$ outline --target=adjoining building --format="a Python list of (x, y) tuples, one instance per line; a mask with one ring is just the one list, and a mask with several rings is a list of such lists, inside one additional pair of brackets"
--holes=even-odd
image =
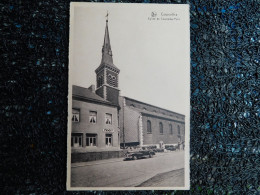
[(106, 100), (95, 94), (95, 90), (93, 85), (89, 88), (85, 88), (77, 86), (73, 86), (72, 93), (72, 126), (71, 145), (73, 149), (82, 148), (90, 149), (84, 151), (102, 151), (102, 149), (116, 150), (119, 149), (119, 139), (118, 116), (118, 105), (112, 103)]
[(163, 147), (163, 145), (175, 145), (184, 143), (185, 131), (185, 116), (172, 111), (161, 108), (142, 102), (126, 97), (120, 97), (120, 104), (121, 108), (119, 116), (120, 116), (120, 120), (119, 120), (121, 132), (120, 140), (121, 142), (121, 146), (150, 146)]
[[(136, 100), (126, 97), (120, 96), (118, 87), (120, 70), (113, 64), (112, 52), (110, 42), (108, 27), (108, 19), (106, 23), (101, 63), (95, 71), (96, 75), (97, 90), (93, 84), (88, 88), (73, 85), (72, 94), (72, 132), (71, 136), (72, 158), (72, 162), (82, 161), (97, 160), (113, 157), (121, 157), (123, 154), (119, 147), (132, 146), (153, 146), (162, 147), (162, 145), (183, 143), (185, 132), (185, 116), (165, 109), (161, 108)], [(110, 151), (110, 154), (103, 152)]]

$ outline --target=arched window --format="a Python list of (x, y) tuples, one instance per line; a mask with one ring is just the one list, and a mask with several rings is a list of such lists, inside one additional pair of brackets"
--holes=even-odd
[(173, 129), (171, 124), (169, 124), (169, 128), (171, 136), (173, 133)]
[(107, 81), (108, 84), (111, 85), (112, 85), (112, 75), (110, 74), (108, 74)]
[(116, 77), (114, 75), (112, 78), (112, 86), (116, 87)]
[(151, 125), (151, 121), (149, 119), (147, 122), (147, 133), (152, 133)]
[(115, 87), (117, 87), (117, 80), (116, 76), (110, 75), (112, 74), (107, 74), (107, 83), (112, 86)]
[(181, 133), (180, 132), (180, 126), (178, 124), (178, 135), (179, 137)]
[(103, 76), (99, 76), (98, 79), (98, 87), (102, 86), (103, 84)]
[(160, 135), (161, 134), (163, 134), (163, 125), (161, 121), (159, 124)]

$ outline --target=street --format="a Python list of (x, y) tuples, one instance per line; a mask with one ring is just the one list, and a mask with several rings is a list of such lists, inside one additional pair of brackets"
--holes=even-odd
[(95, 161), (83, 163), (72, 163), (71, 176), (71, 187), (131, 187), (142, 186), (165, 187), (180, 187), (184, 186), (184, 151), (174, 151), (176, 152), (162, 153), (158, 153), (152, 158), (124, 161), (122, 158), (118, 159), (114, 159), (99, 161)]

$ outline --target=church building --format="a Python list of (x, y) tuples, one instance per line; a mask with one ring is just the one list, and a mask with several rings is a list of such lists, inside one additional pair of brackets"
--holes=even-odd
[(184, 141), (185, 131), (185, 116), (181, 114), (136, 100), (128, 97), (120, 96), (120, 91), (118, 87), (120, 70), (114, 65), (112, 55), (108, 26), (108, 20), (106, 20), (105, 34), (104, 39), (101, 62), (95, 71), (96, 75), (96, 83), (97, 89), (93, 84), (89, 87), (79, 86), (73, 86), (72, 95), (72, 129), (71, 140), (72, 152), (115, 151), (120, 151), (120, 145), (122, 149), (127, 146), (151, 146), (162, 147), (162, 145), (176, 145)]
[(136, 100), (126, 97), (120, 96), (120, 108), (121, 106), (119, 117), (120, 115), (120, 126), (121, 134), (120, 138), (121, 142), (121, 146), (155, 146), (158, 148), (162, 148), (166, 145), (175, 145), (179, 144), (184, 143), (185, 131), (185, 116), (181, 114), (152, 105)]

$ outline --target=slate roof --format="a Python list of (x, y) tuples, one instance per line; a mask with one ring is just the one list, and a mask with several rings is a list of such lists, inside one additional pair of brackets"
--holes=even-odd
[(107, 19), (106, 24), (105, 33), (103, 46), (102, 51), (102, 57), (100, 66), (96, 69), (96, 73), (97, 72), (101, 69), (102, 69), (103, 66), (107, 66), (113, 68), (111, 69), (116, 69), (116, 71), (120, 71), (119, 70), (113, 63), (112, 51), (110, 41), (108, 26), (108, 21)]
[(140, 113), (150, 115), (152, 116), (164, 118), (169, 120), (173, 120), (181, 122), (184, 122), (184, 119), (178, 117), (177, 119), (176, 116), (171, 116), (167, 114), (163, 114), (156, 112), (149, 111), (140, 109), (141, 108), (132, 108), (138, 110)]
[[(150, 104), (133, 99), (128, 97), (123, 97), (132, 101), (138, 102), (137, 103), (149, 106), (171, 113), (170, 115), (166, 113), (165, 114), (158, 112), (151, 111), (142, 109), (142, 108), (135, 107), (131, 108), (138, 111), (141, 113), (154, 116), (168, 119), (173, 120), (184, 121), (185, 115), (179, 113), (173, 112), (173, 111), (158, 107)], [(130, 107), (129, 104), (128, 107)], [(176, 116), (177, 115), (179, 116)]]
[(116, 106), (118, 106), (106, 100), (95, 93), (93, 93), (90, 89), (82, 87), (75, 85), (73, 85), (72, 88), (72, 95), (75, 99), (75, 97), (94, 102), (108, 105)]

